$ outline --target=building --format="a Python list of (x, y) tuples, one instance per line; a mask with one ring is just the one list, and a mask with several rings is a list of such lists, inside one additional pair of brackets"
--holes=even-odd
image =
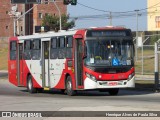
[[(44, 15), (51, 14), (57, 16), (60, 14), (56, 8), (55, 4), (52, 2), (45, 2), (50, 0), (41, 0), (42, 4), (17, 4), (17, 10), (16, 8), (17, 17), (23, 14), (31, 8), (34, 7), (34, 9), (32, 10), (27, 14), (26, 15), (15, 22), (16, 24), (15, 26), (16, 30), (16, 34), (19, 35), (29, 35), (34, 33), (35, 31), (35, 26), (41, 26), (42, 20), (44, 16)], [(14, 21), (16, 17), (13, 15), (16, 5), (10, 3), (11, 0), (0, 0), (0, 6), (1, 4), (0, 11), (0, 37), (9, 37), (14, 35)], [(63, 0), (57, 0), (56, 3), (58, 7), (60, 10), (61, 14), (66, 14), (67, 12), (67, 6), (65, 5), (63, 5)]]
[(160, 7), (158, 6), (160, 6), (159, 2), (160, 2), (159, 0), (148, 0), (147, 6), (148, 8), (148, 19), (147, 17), (148, 21), (147, 20), (148, 24), (148, 31), (159, 31), (160, 29)]

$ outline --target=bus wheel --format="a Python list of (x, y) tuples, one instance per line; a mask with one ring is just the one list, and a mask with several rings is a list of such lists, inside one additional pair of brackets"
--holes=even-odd
[(70, 96), (71, 96), (75, 95), (75, 91), (73, 89), (72, 80), (70, 76), (68, 76), (66, 82), (65, 86), (66, 88), (66, 93)]
[(110, 95), (117, 95), (119, 91), (119, 89), (117, 88), (113, 89), (110, 89), (109, 92)]
[(33, 87), (32, 76), (30, 75), (28, 76), (27, 85), (27, 89), (29, 93), (36, 93), (37, 91), (35, 90), (37, 89)]

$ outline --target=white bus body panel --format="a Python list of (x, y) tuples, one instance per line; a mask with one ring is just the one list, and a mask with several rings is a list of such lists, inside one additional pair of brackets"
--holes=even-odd
[(49, 71), (50, 69), (50, 75), (51, 87), (55, 87), (58, 83), (62, 75), (63, 71), (65, 68), (65, 63), (66, 59), (52, 59), (51, 58), (50, 63), (49, 67), (50, 65)]

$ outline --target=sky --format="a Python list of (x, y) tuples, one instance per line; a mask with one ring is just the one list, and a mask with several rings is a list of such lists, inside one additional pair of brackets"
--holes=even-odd
[[(137, 25), (136, 12), (132, 12), (132, 17), (122, 17), (122, 15), (119, 15), (119, 13), (112, 13), (115, 12), (122, 12), (138, 10), (145, 8), (147, 8), (147, 0), (77, 0), (78, 2), (79, 3), (75, 6), (71, 5), (66, 6), (68, 7), (68, 14), (70, 14), (70, 17), (88, 16), (91, 15), (99, 15), (108, 16), (109, 14), (109, 12), (103, 12), (106, 11), (111, 11), (113, 16), (112, 24), (114, 26), (124, 26), (124, 27), (132, 29), (134, 32), (137, 28)], [(110, 24), (110, 19), (102, 17), (104, 18), (102, 19), (103, 18), (96, 19), (98, 18), (82, 19), (78, 19), (75, 21), (76, 25), (75, 29), (76, 28), (80, 28), (95, 27), (109, 26)], [(139, 31), (143, 31), (147, 30), (147, 16), (145, 15), (139, 15), (138, 18), (138, 29)], [(83, 5), (98, 9), (98, 10), (95, 10), (85, 7)], [(128, 15), (130, 13), (125, 13), (125, 15)], [(118, 16), (116, 17), (114, 17), (114, 16), (118, 14)], [(99, 10), (104, 10), (105, 11), (97, 11)], [(82, 5), (80, 4), (84, 4)], [(143, 12), (145, 12), (144, 10)]]

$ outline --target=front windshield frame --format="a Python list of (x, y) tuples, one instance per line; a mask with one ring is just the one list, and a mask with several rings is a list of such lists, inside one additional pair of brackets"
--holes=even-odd
[[(87, 66), (99, 66), (114, 67), (131, 66), (135, 65), (134, 64), (134, 46), (133, 41), (131, 38), (127, 38), (121, 39), (123, 38), (119, 38), (115, 37), (117, 38), (94, 38), (86, 39), (85, 42), (86, 56), (84, 60), (84, 64)], [(122, 55), (126, 55), (125, 58), (122, 57)]]

